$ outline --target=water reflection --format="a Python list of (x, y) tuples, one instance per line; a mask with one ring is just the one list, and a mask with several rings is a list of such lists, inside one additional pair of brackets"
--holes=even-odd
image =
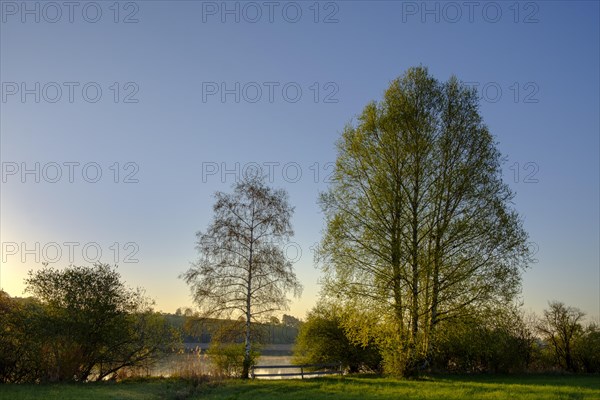
[[(184, 376), (201, 375), (211, 375), (213, 371), (212, 365), (209, 356), (204, 353), (184, 353), (182, 354), (171, 354), (164, 357), (160, 362), (149, 368), (145, 371), (144, 375), (158, 377)], [(266, 355), (259, 357), (257, 365), (291, 365), (291, 355), (280, 356)], [(276, 373), (277, 369), (263, 370), (256, 369), (256, 373)], [(285, 372), (289, 373), (297, 371), (294, 369), (283, 369), (278, 373)]]

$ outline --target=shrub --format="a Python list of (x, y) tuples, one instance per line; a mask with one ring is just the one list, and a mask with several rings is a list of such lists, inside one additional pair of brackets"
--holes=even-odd
[[(243, 369), (245, 346), (243, 343), (223, 343), (213, 340), (207, 352), (213, 365), (214, 371), (214, 375), (222, 377), (241, 377)], [(251, 367), (255, 365), (260, 353), (256, 351), (251, 351)]]
[(116, 376), (121, 369), (145, 366), (155, 361), (176, 342), (176, 337), (162, 316), (152, 311), (151, 304), (139, 289), (133, 290), (126, 287), (117, 271), (107, 265), (96, 264), (92, 267), (79, 267), (73, 266), (60, 270), (45, 268), (29, 274), (26, 290), (35, 297), (27, 299), (10, 299), (4, 292), (0, 297), (0, 312), (2, 319), (0, 330), (0, 382), (78, 381), (99, 380)]
[(343, 310), (339, 307), (331, 304), (320, 303), (308, 315), (307, 320), (301, 327), (295, 344), (293, 361), (298, 364), (309, 363), (336, 363), (341, 362), (343, 367), (351, 372), (368, 371), (381, 371), (382, 358), (378, 348), (372, 343), (365, 346), (352, 341), (343, 325), (345, 315), (349, 310)]
[(588, 373), (600, 373), (600, 329), (597, 324), (592, 323), (586, 327), (581, 336), (574, 344), (574, 353), (576, 362), (578, 366), (578, 370)]

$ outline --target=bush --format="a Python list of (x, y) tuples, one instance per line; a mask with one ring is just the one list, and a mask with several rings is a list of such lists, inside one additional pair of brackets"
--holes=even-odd
[(224, 343), (212, 342), (207, 352), (213, 365), (214, 371), (214, 375), (224, 377), (241, 377), (243, 366), (245, 348), (243, 343)]
[(492, 372), (497, 373), (520, 372), (528, 369), (533, 360), (535, 338), (518, 313), (512, 311), (484, 317), (449, 321), (439, 326), (438, 339), (434, 356), (434, 365), (439, 369), (454, 372)]
[[(207, 353), (211, 361), (213, 370), (212, 375), (219, 377), (230, 377), (241, 378), (243, 373), (245, 354), (245, 343), (222, 342), (217, 339), (213, 338)], [(253, 367), (261, 354), (254, 348), (250, 350), (250, 359), (249, 370)]]
[(373, 343), (363, 346), (351, 341), (343, 325), (345, 315), (349, 310), (343, 311), (340, 307), (330, 304), (320, 303), (308, 315), (307, 320), (301, 327), (295, 344), (293, 361), (298, 364), (311, 363), (342, 363), (342, 367), (352, 372), (367, 371), (381, 371), (382, 358), (378, 348)]
[[(242, 377), (244, 363), (245, 345), (242, 341), (244, 336), (244, 328), (245, 324), (243, 320), (222, 320), (214, 326), (211, 336), (211, 343), (207, 353), (211, 361), (214, 370), (212, 374), (221, 377)], [(260, 355), (256, 344), (256, 340), (252, 340), (253, 345), (250, 352), (250, 363), (249, 368), (256, 365), (256, 361)], [(253, 324), (251, 327), (252, 338), (256, 339), (260, 337), (260, 328)]]
[(9, 382), (76, 381), (99, 380), (116, 375), (120, 369), (146, 365), (155, 361), (164, 352), (171, 348), (176, 338), (162, 316), (153, 312), (148, 301), (139, 290), (135, 291), (125, 286), (116, 270), (106, 265), (97, 264), (92, 267), (69, 267), (62, 270), (47, 268), (29, 274), (26, 290), (35, 296), (31, 299), (10, 299), (6, 294), (2, 294), (0, 310), (2, 321), (0, 341), (0, 381)]
[(30, 320), (28, 317), (30, 309), (34, 307), (39, 307), (39, 304), (27, 303), (13, 299), (4, 291), (0, 291), (0, 383), (16, 382), (20, 382), (29, 380), (36, 375), (36, 371), (39, 366), (38, 357), (40, 351), (35, 351), (30, 341), (30, 337), (27, 333)]
[(579, 370), (588, 373), (600, 373), (600, 329), (597, 325), (593, 323), (587, 326), (579, 339), (575, 342), (574, 351), (575, 359)]

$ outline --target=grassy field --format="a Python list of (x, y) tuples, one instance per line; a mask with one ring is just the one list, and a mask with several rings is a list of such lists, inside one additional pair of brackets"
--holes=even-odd
[(322, 379), (273, 381), (243, 381), (235, 380), (194, 386), (186, 382), (169, 379), (157, 379), (119, 383), (107, 383), (71, 385), (0, 385), (0, 399), (20, 400), (39, 399), (49, 400), (168, 399), (253, 399), (268, 400), (307, 399), (311, 400), (330, 399), (492, 399), (535, 399), (600, 399), (600, 376), (547, 376), (523, 375), (519, 376), (442, 376), (416, 381), (406, 381), (387, 378), (361, 376), (320, 378)]

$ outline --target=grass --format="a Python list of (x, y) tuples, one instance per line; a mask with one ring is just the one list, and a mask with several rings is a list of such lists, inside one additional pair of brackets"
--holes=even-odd
[(482, 375), (478, 376), (439, 376), (417, 381), (409, 381), (370, 376), (331, 377), (305, 380), (263, 381), (246, 381), (234, 380), (217, 383), (203, 383), (195, 386), (185, 381), (173, 379), (161, 379), (137, 380), (120, 383), (104, 383), (49, 385), (0, 385), (0, 399), (22, 400), (37, 399), (57, 400), (152, 399), (190, 400), (199, 399), (253, 399), (268, 400), (375, 399), (482, 399), (488, 400), (517, 399), (545, 400), (564, 399), (600, 399), (600, 376), (524, 375)]

